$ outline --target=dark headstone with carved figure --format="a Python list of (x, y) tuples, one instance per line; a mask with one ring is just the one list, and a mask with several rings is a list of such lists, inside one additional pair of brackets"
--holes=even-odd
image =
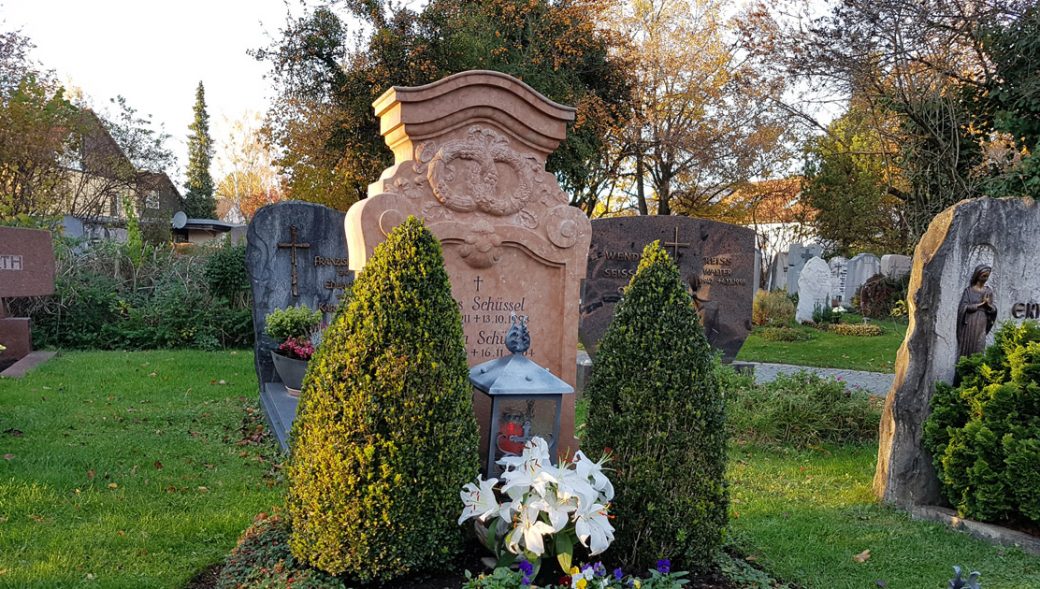
[(27, 317), (8, 317), (6, 299), (16, 297), (46, 296), (54, 293), (55, 279), (55, 263), (51, 233), (45, 230), (5, 227), (0, 227), (0, 344), (6, 348), (0, 352), (0, 371), (28, 356), (32, 353), (30, 323)]
[(643, 248), (654, 240), (659, 241), (676, 262), (697, 306), (709, 343), (722, 352), (725, 361), (733, 360), (750, 331), (753, 299), (755, 291), (755, 233), (751, 229), (714, 221), (678, 216), (641, 216), (594, 220), (581, 308), (580, 338), (587, 351), (594, 356), (595, 348), (612, 320), (615, 306), (638, 267)]
[(286, 201), (264, 207), (255, 214), (248, 228), (246, 260), (253, 292), (253, 320), (255, 336), (255, 365), (263, 403), (276, 434), (283, 443), (295, 411), (296, 400), (288, 395), (275, 372), (270, 352), (281, 344), (264, 334), (266, 316), (274, 310), (297, 306), (303, 306), (323, 311), (325, 323), (331, 320), (344, 290), (354, 279), (348, 267), (347, 245), (344, 233), (344, 213), (321, 205), (299, 201)]

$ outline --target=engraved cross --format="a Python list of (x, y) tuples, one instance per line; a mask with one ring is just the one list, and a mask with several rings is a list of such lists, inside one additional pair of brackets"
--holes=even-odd
[(477, 275), (474, 280), (474, 281), (476, 288), (476, 292), (480, 293), (479, 292), (480, 285), (482, 281), (481, 276)]
[(683, 248), (691, 246), (691, 244), (687, 242), (679, 242), (678, 233), (678, 227), (674, 227), (673, 240), (672, 242), (666, 242), (663, 244), (666, 248), (671, 246), (673, 249), (673, 257), (677, 262), (678, 256), (678, 250), (681, 246)]
[(298, 284), (297, 249), (310, 249), (310, 243), (302, 243), (297, 241), (297, 227), (294, 225), (289, 225), (291, 241), (287, 243), (284, 242), (276, 244), (278, 248), (289, 248), (291, 251), (291, 291), (293, 297), (299, 297)]

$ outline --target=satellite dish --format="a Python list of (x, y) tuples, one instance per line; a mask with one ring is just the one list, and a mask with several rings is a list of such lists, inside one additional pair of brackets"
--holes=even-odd
[(174, 229), (182, 229), (186, 225), (188, 218), (185, 212), (179, 211), (173, 215), (171, 224)]

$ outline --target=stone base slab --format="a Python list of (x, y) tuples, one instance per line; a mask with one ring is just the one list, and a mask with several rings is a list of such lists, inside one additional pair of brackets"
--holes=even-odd
[(289, 435), (294, 417), (295, 417), (299, 398), (289, 394), (283, 383), (265, 382), (260, 392), (260, 401), (269, 425), (284, 452), (289, 452)]
[(49, 351), (36, 351), (28, 354), (0, 373), (0, 377), (13, 378), (21, 378), (30, 370), (54, 357), (57, 352)]
[(979, 522), (959, 517), (953, 510), (947, 508), (931, 506), (910, 506), (910, 514), (913, 519), (933, 521), (943, 523), (955, 529), (964, 531), (975, 537), (995, 544), (1018, 547), (1027, 553), (1040, 556), (1040, 539), (1031, 535), (997, 525)]

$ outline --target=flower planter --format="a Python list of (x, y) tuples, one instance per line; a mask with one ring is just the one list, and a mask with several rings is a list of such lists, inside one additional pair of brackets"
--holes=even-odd
[(272, 350), (271, 355), (275, 370), (285, 386), (290, 395), (295, 396), (299, 395), (308, 362), (303, 360), (294, 359), (280, 354)]

